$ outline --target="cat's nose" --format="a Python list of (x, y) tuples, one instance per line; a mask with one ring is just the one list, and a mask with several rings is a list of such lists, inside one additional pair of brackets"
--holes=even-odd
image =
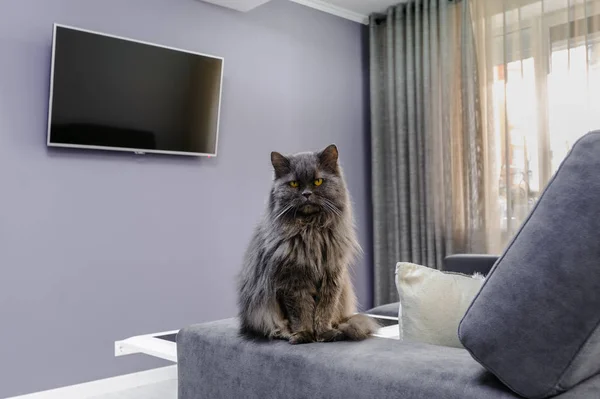
[(312, 194), (313, 193), (309, 191), (305, 191), (301, 194), (307, 199), (309, 199)]

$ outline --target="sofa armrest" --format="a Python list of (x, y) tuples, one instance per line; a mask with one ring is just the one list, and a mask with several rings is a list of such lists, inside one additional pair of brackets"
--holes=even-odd
[(498, 260), (499, 256), (495, 255), (467, 254), (456, 254), (448, 256), (444, 259), (443, 266), (443, 271), (453, 272), (471, 275), (475, 273), (483, 274), (484, 276), (488, 274), (494, 264)]
[(376, 316), (395, 317), (397, 318), (399, 313), (399, 302), (394, 302), (396, 303), (392, 303), (381, 305), (366, 311), (364, 313)]

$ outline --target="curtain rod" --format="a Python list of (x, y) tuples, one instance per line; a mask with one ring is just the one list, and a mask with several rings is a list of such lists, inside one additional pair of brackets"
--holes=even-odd
[[(385, 21), (387, 17), (388, 16), (384, 13), (379, 12), (381, 13), (373, 13), (372, 16), (372, 20), (374, 20), (374, 22), (378, 24)], [(417, 2), (418, 0), (408, 0), (403, 2), (402, 2), (394, 6), (390, 6), (389, 8), (395, 8), (399, 6)], [(450, 3), (458, 3), (463, 0), (444, 0), (449, 2)]]

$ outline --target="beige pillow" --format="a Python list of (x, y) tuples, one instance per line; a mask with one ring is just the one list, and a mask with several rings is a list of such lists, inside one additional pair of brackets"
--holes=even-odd
[(444, 272), (416, 264), (401, 262), (396, 264), (396, 284), (400, 300), (399, 317), (400, 340), (416, 341), (430, 344), (463, 348), (458, 338), (458, 326), (468, 307), (483, 284), (484, 278), (478, 274), (471, 276), (455, 273)]

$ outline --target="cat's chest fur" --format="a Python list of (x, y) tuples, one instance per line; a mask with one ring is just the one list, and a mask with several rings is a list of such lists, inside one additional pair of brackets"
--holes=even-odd
[(337, 274), (341, 266), (339, 261), (344, 258), (343, 254), (348, 248), (347, 241), (344, 236), (332, 229), (327, 228), (309, 227), (298, 229), (287, 236), (282, 243), (286, 248), (287, 255), (285, 259), (283, 267), (287, 269), (290, 274), (300, 274), (314, 281), (320, 281), (326, 275)]

